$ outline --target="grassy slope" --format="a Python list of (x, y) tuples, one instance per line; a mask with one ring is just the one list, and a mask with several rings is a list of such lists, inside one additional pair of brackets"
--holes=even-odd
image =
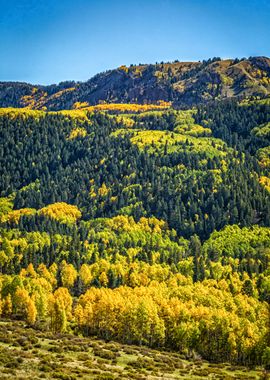
[(30, 379), (61, 379), (65, 380), (82, 379), (119, 379), (124, 380), (133, 379), (140, 380), (147, 379), (151, 380), (166, 379), (243, 379), (261, 379), (263, 374), (259, 369), (253, 370), (238, 366), (234, 367), (229, 364), (211, 364), (198, 358), (187, 360), (180, 354), (155, 350), (144, 347), (129, 346), (113, 342), (106, 342), (92, 338), (77, 337), (73, 335), (53, 335), (52, 333), (26, 328), (23, 322), (4, 320), (0, 320), (0, 379), (19, 379), (23, 380)]

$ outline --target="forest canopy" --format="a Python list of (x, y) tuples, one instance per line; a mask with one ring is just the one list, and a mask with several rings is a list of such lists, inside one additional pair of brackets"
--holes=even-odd
[[(29, 326), (49, 329), (54, 333), (67, 332), (133, 344), (179, 351), (188, 357), (192, 352), (209, 361), (270, 366), (266, 359), (269, 351), (270, 255), (270, 191), (269, 138), (270, 106), (268, 102), (231, 100), (181, 110), (173, 108), (169, 102), (150, 104), (103, 104), (91, 106), (86, 102), (74, 104), (73, 110), (57, 111), (7, 108), (0, 110), (0, 290), (0, 313), (3, 318), (17, 318), (25, 320)], [(76, 90), (64, 90), (68, 96)]]

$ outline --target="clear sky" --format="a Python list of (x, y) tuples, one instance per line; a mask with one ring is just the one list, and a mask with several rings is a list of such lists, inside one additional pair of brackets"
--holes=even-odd
[(150, 63), (178, 60), (200, 60), (215, 56), (226, 57), (248, 57), (252, 55), (261, 55), (270, 56), (270, 0), (93, 0), (0, 0), (0, 80), (24, 81), (33, 83), (48, 84), (70, 79), (79, 80), (86, 80), (98, 72), (117, 67), (123, 64)]

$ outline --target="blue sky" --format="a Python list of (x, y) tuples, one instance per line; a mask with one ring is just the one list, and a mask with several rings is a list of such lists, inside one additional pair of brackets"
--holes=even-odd
[(0, 80), (24, 81), (33, 83), (48, 84), (70, 79), (79, 80), (86, 80), (98, 72), (117, 67), (123, 64), (150, 63), (178, 60), (200, 60), (215, 56), (226, 57), (247, 57), (253, 55), (261, 55), (270, 56), (270, 0), (109, 0), (0, 0), (1, 11), (0, 16)]

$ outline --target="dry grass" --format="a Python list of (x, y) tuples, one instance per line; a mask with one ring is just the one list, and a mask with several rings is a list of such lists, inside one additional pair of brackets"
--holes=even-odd
[(260, 379), (263, 373), (259, 370), (250, 371), (243, 367), (233, 367), (228, 364), (212, 364), (199, 360), (188, 360), (178, 353), (166, 352), (150, 349), (145, 347), (129, 346), (113, 342), (106, 342), (92, 338), (86, 338), (67, 334), (54, 336), (49, 332), (41, 331), (26, 327), (23, 322), (1, 320), (0, 325), (0, 379), (32, 380), (37, 379), (57, 379), (68, 380), (83, 379), (110, 380), (119, 379), (124, 380), (133, 379), (138, 380), (145, 379), (149, 380), (168, 379), (245, 379)]

